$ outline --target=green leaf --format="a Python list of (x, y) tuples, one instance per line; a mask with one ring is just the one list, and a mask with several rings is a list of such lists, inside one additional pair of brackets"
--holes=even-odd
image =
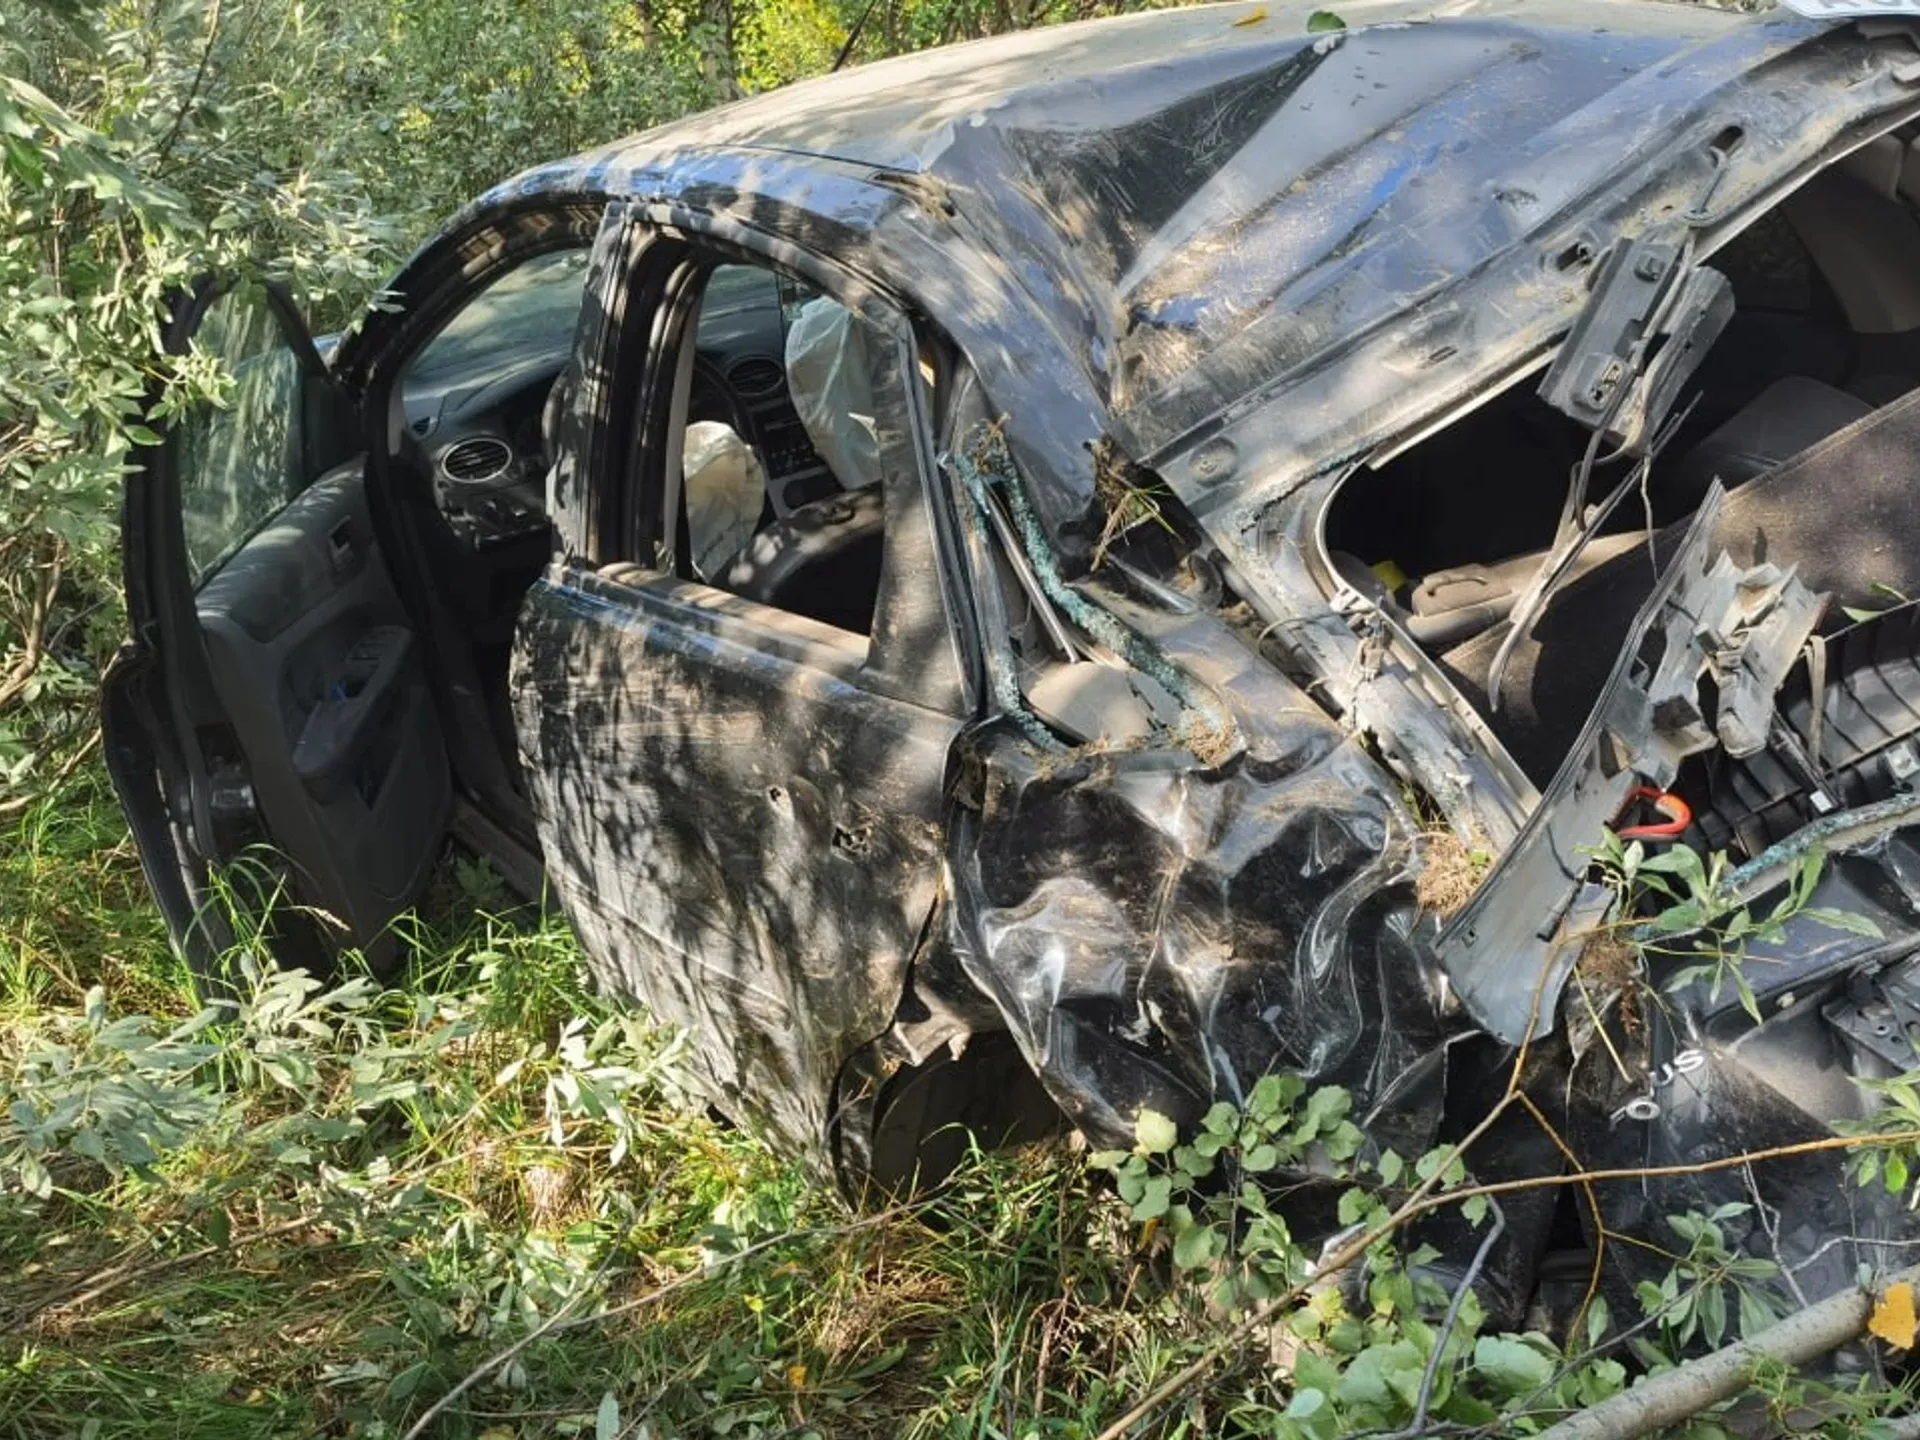
[(1775, 1315), (1759, 1294), (1743, 1286), (1738, 1290), (1738, 1319), (1741, 1338), (1751, 1338), (1775, 1323)]
[(1678, 876), (1688, 882), (1690, 889), (1696, 889), (1705, 883), (1705, 866), (1698, 852), (1686, 846), (1677, 845), (1640, 862), (1639, 869), (1646, 873), (1670, 874)]
[(1654, 929), (1665, 934), (1676, 934), (1700, 928), (1705, 919), (1705, 908), (1697, 901), (1689, 900), (1668, 908), (1654, 918)]
[(620, 1408), (617, 1398), (610, 1389), (603, 1394), (596, 1411), (595, 1422), (595, 1440), (614, 1440), (620, 1429)]
[[(4, 154), (7, 164), (20, 179), (28, 189), (34, 189), (40, 186), (44, 177), (44, 166), (37, 148), (20, 138), (10, 134), (0, 137), (0, 154)], [(0, 111), (0, 117), (4, 117), (4, 111)]]
[(1598, 1346), (1608, 1330), (1610, 1323), (1610, 1313), (1605, 1297), (1595, 1293), (1587, 1310), (1586, 1323), (1587, 1344), (1589, 1348)]
[(1322, 1130), (1336, 1123), (1348, 1113), (1351, 1105), (1351, 1095), (1342, 1087), (1330, 1086), (1318, 1089), (1310, 1096), (1296, 1131), (1296, 1143), (1305, 1144), (1320, 1134)]
[(409, 1365), (396, 1374), (387, 1387), (386, 1396), (389, 1402), (405, 1401), (415, 1393), (424, 1379), (431, 1373), (432, 1366), (429, 1361), (421, 1360)]
[(1210, 1175), (1216, 1167), (1212, 1153), (1201, 1151), (1195, 1147), (1182, 1145), (1175, 1148), (1172, 1156), (1174, 1167), (1184, 1184)]
[(1725, 1338), (1727, 1322), (1726, 1287), (1719, 1283), (1712, 1283), (1705, 1287), (1700, 1295), (1698, 1307), (1702, 1332), (1709, 1346), (1718, 1348)]
[(1316, 1388), (1308, 1387), (1296, 1390), (1285, 1412), (1285, 1418), (1297, 1421), (1308, 1421), (1325, 1411), (1328, 1403), (1326, 1393)]
[(1330, 1394), (1338, 1387), (1341, 1376), (1340, 1368), (1325, 1356), (1313, 1350), (1303, 1348), (1296, 1353), (1294, 1364), (1294, 1378), (1297, 1386), (1303, 1389), (1314, 1389)]
[(1823, 871), (1826, 857), (1823, 850), (1816, 848), (1805, 853), (1797, 864), (1791, 877), (1790, 894), (1797, 908), (1805, 905), (1816, 887)]
[(1473, 1370), (1510, 1395), (1528, 1393), (1548, 1383), (1554, 1372), (1554, 1360), (1519, 1337), (1509, 1336), (1482, 1336), (1474, 1343)]
[(1350, 1121), (1342, 1120), (1320, 1137), (1319, 1143), (1327, 1158), (1335, 1162), (1344, 1162), (1353, 1158), (1360, 1151), (1366, 1137), (1359, 1127)]
[(1283, 1101), (1281, 1076), (1269, 1074), (1262, 1077), (1256, 1082), (1249, 1095), (1246, 1107), (1247, 1115), (1260, 1118), (1270, 1118), (1279, 1110)]
[(1142, 1108), (1138, 1115), (1135, 1126), (1136, 1144), (1139, 1151), (1149, 1155), (1164, 1154), (1172, 1149), (1178, 1138), (1177, 1128), (1170, 1118), (1149, 1108)]
[(889, 1347), (867, 1362), (846, 1373), (846, 1378), (855, 1382), (870, 1379), (891, 1369), (907, 1355), (909, 1347), (905, 1342)]
[(1867, 1151), (1859, 1156), (1857, 1161), (1856, 1182), (1862, 1186), (1871, 1185), (1879, 1177), (1881, 1170), (1881, 1155), (1875, 1151)]
[(1489, 1198), (1485, 1195), (1473, 1195), (1465, 1199), (1461, 1204), (1461, 1213), (1470, 1225), (1477, 1228), (1485, 1218), (1489, 1209)]
[(1311, 34), (1338, 31), (1346, 29), (1346, 23), (1337, 13), (1327, 10), (1316, 10), (1309, 15), (1306, 24), (1307, 33)]
[(1327, 1396), (1327, 1392), (1317, 1387), (1297, 1385), (1282, 1418), (1280, 1434), (1290, 1437), (1309, 1437), (1313, 1440), (1333, 1440), (1341, 1431), (1340, 1420)]
[(1158, 1219), (1167, 1213), (1171, 1196), (1171, 1178), (1163, 1175), (1149, 1177), (1143, 1185), (1139, 1199), (1134, 1203), (1132, 1213), (1134, 1220), (1141, 1222)]
[(1410, 1406), (1416, 1398), (1424, 1370), (1424, 1361), (1419, 1351), (1410, 1341), (1400, 1340), (1389, 1343), (1370, 1345), (1355, 1356), (1340, 1381), (1337, 1394), (1342, 1403), (1371, 1406), (1384, 1412), (1393, 1412), (1396, 1400)]
[(1868, 938), (1881, 938), (1883, 933), (1878, 924), (1868, 916), (1824, 907), (1806, 908), (1801, 913), (1807, 918), (1828, 928)]
[(1195, 1224), (1182, 1232), (1175, 1240), (1172, 1256), (1175, 1267), (1183, 1269), (1194, 1269), (1208, 1264), (1216, 1253), (1217, 1233), (1207, 1224)]

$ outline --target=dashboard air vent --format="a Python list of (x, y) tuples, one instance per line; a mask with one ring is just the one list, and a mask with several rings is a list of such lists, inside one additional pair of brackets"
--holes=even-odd
[(756, 398), (774, 394), (781, 390), (785, 381), (784, 370), (776, 361), (761, 357), (756, 357), (740, 361), (727, 372), (727, 379), (739, 395)]
[(513, 451), (504, 441), (493, 437), (473, 437), (459, 441), (447, 449), (440, 461), (442, 471), (449, 479), (462, 484), (477, 484), (493, 480), (505, 473), (513, 461)]

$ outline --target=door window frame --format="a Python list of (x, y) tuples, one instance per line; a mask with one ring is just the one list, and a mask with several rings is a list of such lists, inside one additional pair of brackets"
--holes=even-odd
[[(413, 627), (437, 705), (448, 720), (448, 751), (458, 789), (521, 848), (531, 844), (533, 820), (487, 717), (468, 714), (466, 696), (479, 691), (461, 614), (441, 573), (447, 556), (425, 529), (439, 512), (429, 475), (412, 475), (403, 456), (420, 446), (406, 428), (404, 384), (409, 364), (462, 309), (502, 276), (530, 260), (564, 249), (591, 250), (608, 213), (608, 197), (592, 190), (527, 195), (464, 214), (408, 261), (379, 294), (359, 328), (345, 338), (335, 355), (335, 371), (361, 408), (361, 429), (366, 445), (367, 504), (375, 536)], [(566, 365), (577, 362), (583, 308)]]
[(332, 368), (357, 399), (407, 365), (458, 312), (504, 274), (537, 257), (565, 249), (591, 249), (609, 203), (605, 194), (582, 192), (535, 195), (460, 216), (407, 261), (378, 292), (355, 328), (343, 337), (332, 358)]
[[(560, 445), (563, 469), (572, 465), (580, 504), (554, 515), (569, 560), (600, 571), (599, 583), (638, 592), (686, 613), (697, 610), (730, 617), (729, 633), (759, 648), (787, 652), (815, 621), (660, 570), (654, 516), (663, 515), (684, 428), (684, 404), (675, 392), (681, 346), (690, 343), (702, 285), (696, 272), (712, 263), (750, 265), (782, 274), (840, 303), (891, 337), (899, 363), (918, 504), (924, 509), (947, 641), (953, 651), (952, 682), (933, 695), (888, 648), (883, 617), (877, 607), (865, 660), (848, 675), (849, 648), (817, 636), (810, 663), (893, 698), (964, 718), (979, 716), (985, 703), (984, 662), (963, 531), (936, 455), (935, 401), (917, 371), (922, 340), (941, 353), (949, 348), (922, 318), (880, 285), (833, 260), (735, 220), (682, 206), (635, 201), (610, 207), (589, 275), (586, 308), (596, 323), (592, 337), (583, 321), (582, 385)], [(917, 521), (889, 513), (886, 545), (892, 546), (894, 526)], [(885, 558), (879, 607), (888, 601)]]

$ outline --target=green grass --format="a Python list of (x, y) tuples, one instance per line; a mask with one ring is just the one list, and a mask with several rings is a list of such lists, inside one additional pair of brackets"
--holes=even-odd
[[(196, 999), (153, 914), (110, 790), (91, 774), (11, 820), (0, 854), (0, 1104), (24, 1098), (46, 1110), (77, 1088), (107, 1105), (145, 1094), (160, 1117), (115, 1126), (97, 1115), (43, 1150), (51, 1193), (25, 1193), (0, 1130), (0, 1437), (394, 1436), (489, 1359), (558, 1313), (580, 1318), (466, 1391), (433, 1424), (440, 1436), (590, 1435), (617, 1411), (617, 1434), (647, 1435), (977, 1436), (1085, 1433), (1110, 1405), (1111, 1376), (1148, 1374), (1139, 1311), (1116, 1303), (1139, 1280), (1115, 1219), (1075, 1158), (1037, 1154), (978, 1158), (936, 1204), (890, 1215), (856, 1214), (794, 1165), (712, 1121), (677, 1088), (670, 1039), (610, 1010), (587, 991), (571, 936), (558, 920), (507, 923), (480, 907), (496, 896), (477, 866), (448, 865), (430, 917), (408, 923), (406, 973), (389, 988), (346, 975), (329, 994), (264, 978), (241, 1017), (178, 1041), (203, 1048), (174, 1067), (151, 1042), (195, 1015)], [(102, 1025), (140, 1014), (154, 1018), (134, 1042)], [(193, 1112), (175, 1134), (151, 1132), (184, 1104)]]
[[(238, 1005), (203, 1013), (151, 910), (109, 788), (85, 774), (0, 830), (0, 1440), (238, 1440), (427, 1434), (485, 1440), (564, 1436), (1030, 1440), (1094, 1436), (1196, 1355), (1238, 1357), (1134, 1434), (1321, 1440), (1406, 1426), (1447, 1292), (1410, 1272), (1388, 1236), (1366, 1258), (1361, 1287), (1321, 1279), (1284, 1321), (1240, 1337), (1248, 1283), (1300, 1279), (1312, 1259), (1256, 1190), (1207, 1184), (1212, 1165), (1162, 1121), (1106, 1185), (1065, 1150), (974, 1156), (936, 1198), (855, 1212), (810, 1173), (706, 1115), (681, 1085), (674, 1039), (591, 994), (570, 931), (554, 917), (497, 914), (503, 898), (483, 867), (450, 858), (422, 915), (402, 926), (406, 964), (385, 984), (347, 964), (327, 985), (234, 955)], [(1492, 1336), (1471, 1299), (1451, 1335), (1433, 1418), (1485, 1437), (1527, 1433), (1624, 1385), (1626, 1368), (1532, 1336)], [(1270, 1169), (1253, 1151), (1341, 1130), (1345, 1107), (1283, 1103), (1277, 1076), (1218, 1118), (1238, 1164)], [(1767, 1392), (1779, 1416), (1824, 1407), (1824, 1433), (1885, 1439), (1866, 1422), (1907, 1398), (1781, 1375)], [(1166, 1240), (1202, 1223), (1216, 1228), (1212, 1265)], [(1401, 1192), (1378, 1165), (1361, 1212)], [(1688, 1299), (1731, 1283), (1719, 1272), (1689, 1282)]]
[(104, 773), (88, 769), (67, 786), (0, 823), (0, 985), (0, 1024), (30, 1021), (45, 1009), (77, 1006), (89, 985), (106, 985), (118, 1002), (133, 1009), (186, 1010), (186, 973), (168, 947), (160, 919), (148, 899), (138, 860)]

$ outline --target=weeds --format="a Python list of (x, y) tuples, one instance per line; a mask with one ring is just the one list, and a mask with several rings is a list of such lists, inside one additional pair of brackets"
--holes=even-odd
[(1450, 830), (1437, 828), (1424, 833), (1421, 869), (1415, 881), (1415, 898), (1421, 909), (1443, 920), (1449, 919), (1463, 908), (1485, 878), (1492, 865), (1492, 854), (1484, 848), (1470, 847)]
[(404, 971), (388, 986), (350, 963), (328, 982), (266, 967), (243, 945), (232, 957), (233, 1004), (201, 1007), (151, 918), (107, 787), (92, 777), (18, 817), (0, 861), (0, 1250), (0, 1437), (399, 1435), (469, 1377), (485, 1372), (433, 1419), (433, 1435), (581, 1435), (676, 1436), (1000, 1434), (1023, 1416), (1098, 1417), (1144, 1349), (1150, 1325), (1118, 1302), (1146, 1285), (1103, 1194), (1073, 1156), (1039, 1153), (975, 1157), (932, 1208), (862, 1217), (740, 1134), (705, 1119), (674, 1080), (675, 1041), (587, 992), (571, 935), (555, 917), (498, 914), (500, 896), (480, 867), (446, 869), (447, 913), (406, 922)]
[(1705, 857), (1686, 845), (1675, 845), (1650, 855), (1639, 840), (1624, 843), (1609, 831), (1595, 853), (1597, 864), (1619, 897), (1614, 911), (1621, 918), (1610, 938), (1618, 941), (1622, 929), (1640, 954), (1676, 962), (1663, 980), (1663, 990), (1671, 994), (1701, 985), (1712, 1003), (1730, 988), (1756, 1024), (1763, 1018), (1748, 969), (1750, 947), (1756, 943), (1779, 944), (1789, 922), (1801, 917), (1833, 930), (1879, 939), (1879, 927), (1867, 916), (1811, 904), (1825, 864), (1825, 852), (1812, 848), (1792, 859), (1778, 897), (1764, 912), (1757, 912), (1733, 890), (1731, 865), (1723, 851)]
[[(63, 795), (20, 814), (0, 864), (0, 1266), (0, 1437), (454, 1437), (1091, 1436), (1152, 1394), (1144, 1433), (1326, 1439), (1358, 1431), (1520, 1433), (1618, 1391), (1630, 1372), (1768, 1322), (1758, 1262), (1735, 1253), (1720, 1213), (1673, 1217), (1674, 1266), (1618, 1323), (1596, 1299), (1565, 1341), (1491, 1329), (1478, 1294), (1404, 1233), (1408, 1216), (1457, 1208), (1487, 1256), (1505, 1224), (1498, 1199), (1473, 1185), (1470, 1146), (1405, 1157), (1369, 1146), (1342, 1093), (1271, 1075), (1184, 1138), (1162, 1117), (1144, 1115), (1134, 1149), (1085, 1159), (1059, 1150), (973, 1156), (939, 1196), (860, 1214), (740, 1134), (706, 1119), (676, 1079), (677, 1041), (590, 993), (569, 931), (551, 915), (512, 913), (484, 866), (448, 864), (441, 907), (402, 926), (403, 972), (384, 983), (350, 961), (326, 981), (265, 966), (247, 942), (233, 952), (227, 1000), (200, 1006), (149, 915), (105, 785), (83, 773)], [(1785, 1374), (1769, 1377), (1765, 1400), (1780, 1415), (1817, 1403), (1839, 1434), (1885, 1407), (1881, 1395)], [(1862, 1146), (1859, 1179), (1906, 1186), (1912, 1145)], [(1888, 1085), (1895, 1114), (1917, 1113), (1910, 1086)], [(1300, 1228), (1302, 1199), (1328, 1223)]]

